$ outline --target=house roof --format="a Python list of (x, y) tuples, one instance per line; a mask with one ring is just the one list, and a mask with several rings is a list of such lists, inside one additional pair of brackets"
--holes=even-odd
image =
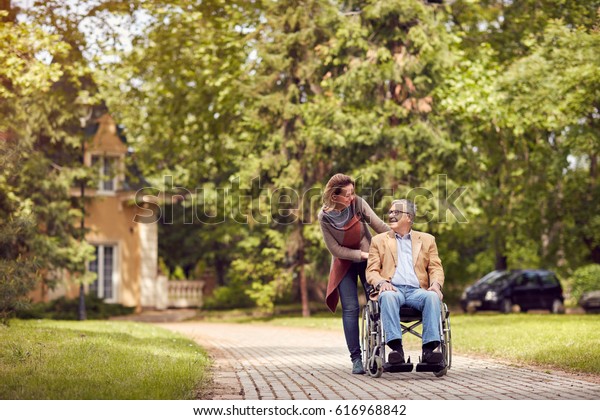
[(117, 154), (125, 156), (125, 162), (126, 168), (125, 179), (121, 186), (123, 191), (136, 191), (145, 187), (149, 187), (150, 183), (145, 179), (135, 160), (135, 155), (126, 144), (127, 140), (122, 126), (117, 124), (105, 108), (100, 110), (94, 110), (94, 114), (100, 113), (99, 117), (95, 119), (95, 123), (86, 126), (85, 131), (86, 136), (93, 137), (88, 151), (92, 153), (113, 154)]
[(121, 136), (122, 132), (121, 131), (110, 114), (106, 113), (96, 120), (97, 126), (91, 143), (89, 147), (89, 151), (92, 152), (112, 153), (125, 155), (127, 152), (127, 147)]

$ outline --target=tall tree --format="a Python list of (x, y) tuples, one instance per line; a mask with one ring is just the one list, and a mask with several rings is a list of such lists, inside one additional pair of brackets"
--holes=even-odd
[(532, 190), (547, 191), (549, 195), (541, 208), (542, 214), (540, 237), (543, 245), (541, 255), (543, 261), (575, 267), (588, 261), (598, 263), (600, 258), (600, 237), (596, 228), (600, 220), (597, 215), (600, 209), (600, 195), (598, 170), (600, 109), (600, 76), (597, 69), (600, 64), (597, 52), (600, 48), (600, 33), (597, 28), (587, 30), (583, 25), (573, 29), (562, 21), (552, 21), (546, 28), (542, 41), (531, 46), (531, 54), (513, 63), (501, 80), (503, 86), (510, 98), (510, 111), (515, 117), (512, 123), (515, 131), (539, 133), (530, 153), (532, 157), (532, 174), (527, 177)]
[[(75, 226), (74, 219), (80, 213), (71, 207), (70, 188), (76, 178), (81, 175), (79, 152), (83, 136), (79, 122), (80, 106), (76, 99), (81, 97), (86, 72), (84, 62), (73, 51), (72, 46), (57, 33), (52, 33), (37, 20), (17, 19), (18, 14), (11, 6), (10, 2), (4, 2), (5, 10), (1, 11), (0, 34), (0, 110), (0, 127), (2, 155), (0, 170), (0, 196), (2, 219), (0, 223), (2, 279), (3, 287), (23, 285), (15, 295), (3, 290), (2, 295), (17, 299), (25, 293), (41, 278), (51, 287), (57, 271), (63, 269), (82, 274), (85, 269), (85, 260), (91, 256), (91, 249), (81, 244), (82, 232)], [(3, 312), (9, 312), (15, 307), (3, 301)]]
[[(359, 190), (376, 208), (391, 196), (408, 195), (420, 204), (423, 226), (454, 246), (442, 247), (445, 266), (457, 283), (490, 269), (531, 265), (578, 264), (570, 256), (583, 245), (595, 256), (596, 236), (589, 235), (576, 246), (578, 232), (593, 232), (594, 223), (568, 203), (571, 198), (586, 198), (589, 208), (594, 208), (597, 167), (593, 131), (597, 124), (594, 94), (576, 94), (575, 82), (597, 89), (588, 73), (597, 1), (552, 0), (512, 2), (496, 0), (455, 1), (448, 7), (434, 7), (422, 0), (302, 1), (227, 2), (221, 1), (188, 2), (184, 1), (135, 2), (144, 30), (133, 41), (133, 51), (121, 54), (122, 62), (107, 64), (106, 92), (119, 119), (127, 125), (146, 173), (160, 187), (165, 174), (175, 181), (164, 190), (184, 196), (180, 208), (188, 219), (195, 204), (224, 218), (222, 223), (207, 222), (183, 237), (204, 261), (229, 269), (229, 281), (239, 285), (237, 291), (271, 302), (293, 283), (308, 315), (307, 297), (318, 290), (329, 263), (314, 219), (320, 203), (313, 195), (334, 172), (347, 172), (359, 179)], [(567, 62), (576, 64), (578, 77), (548, 77), (552, 65), (569, 75)], [(554, 56), (548, 51), (562, 39), (579, 46), (570, 56), (561, 47)], [(563, 17), (562, 27), (571, 34), (552, 32), (555, 17)], [(169, 226), (178, 244), (186, 226)], [(193, 255), (172, 256), (192, 266)], [(566, 100), (548, 94), (550, 88), (563, 94)], [(451, 206), (460, 195), (460, 212)], [(533, 69), (541, 62), (546, 75)]]
[[(455, 54), (449, 47), (452, 38), (445, 28), (447, 17), (443, 9), (420, 1), (348, 1), (343, 9), (349, 25), (340, 31), (333, 55), (339, 64), (332, 82), (343, 99), (344, 122), (341, 132), (348, 143), (341, 151), (340, 161), (344, 161), (365, 188), (358, 192), (367, 198), (384, 216), (384, 211), (392, 198), (409, 198), (415, 200), (418, 206), (417, 228), (439, 235), (440, 244), (456, 243), (456, 232), (462, 230), (459, 224), (471, 219), (471, 211), (477, 208), (472, 204), (472, 197), (464, 196), (461, 187), (468, 172), (465, 168), (461, 140), (446, 123), (440, 104), (444, 98), (437, 89), (457, 60)], [(464, 262), (455, 247), (440, 245), (440, 251), (449, 278), (462, 278)]]
[(319, 51), (332, 37), (339, 20), (339, 12), (330, 2), (317, 0), (294, 0), (265, 3), (264, 22), (255, 30), (256, 59), (252, 64), (247, 92), (249, 103), (245, 110), (247, 164), (240, 170), (241, 178), (246, 181), (258, 176), (263, 186), (271, 190), (271, 213), (261, 232), (267, 229), (280, 237), (280, 251), (287, 261), (268, 283), (277, 283), (287, 276), (284, 271), (290, 270), (296, 279), (301, 299), (303, 316), (309, 316), (309, 279), (306, 271), (308, 250), (311, 246), (315, 210), (313, 188), (322, 182), (330, 165), (326, 162), (331, 142), (336, 136), (334, 118), (337, 99), (325, 94), (322, 84), (328, 70)]
[(131, 10), (108, 7), (104, 11), (134, 22), (138, 33), (131, 40), (131, 50), (105, 49), (103, 54), (113, 54), (118, 60), (100, 61), (103, 94), (112, 113), (125, 126), (141, 169), (152, 185), (170, 196), (181, 195), (182, 200), (174, 207), (168, 202), (162, 210), (164, 215), (171, 215), (175, 208), (182, 210), (182, 218), (162, 220), (160, 234), (164, 245), (172, 244), (184, 234), (187, 254), (182, 256), (178, 247), (160, 246), (161, 257), (172, 267), (185, 264), (188, 270), (195, 265), (188, 251), (194, 251), (197, 259), (215, 267), (220, 281), (224, 282), (226, 268), (233, 258), (232, 248), (246, 233), (225, 217), (225, 201), (230, 199), (218, 191), (232, 188), (232, 179), (244, 158), (239, 149), (236, 127), (239, 123), (243, 102), (240, 93), (244, 65), (252, 48), (247, 38), (259, 18), (260, 2), (214, 0), (197, 2), (175, 0), (136, 3)]
[[(551, 18), (563, 16), (562, 28), (579, 27), (588, 29), (573, 32), (569, 39), (574, 42), (592, 27), (598, 8), (598, 1), (572, 2), (568, 1), (518, 2), (487, 1), (475, 2), (458, 1), (452, 4), (451, 27), (460, 38), (455, 50), (462, 58), (454, 72), (449, 74), (440, 92), (449, 125), (462, 139), (467, 166), (473, 176), (464, 179), (473, 186), (482, 210), (481, 215), (472, 226), (474, 235), (493, 245), (496, 268), (546, 265), (565, 268), (565, 256), (575, 254), (563, 246), (577, 235), (563, 235), (564, 229), (574, 219), (564, 199), (569, 196), (570, 174), (568, 159), (573, 157), (573, 143), (564, 139), (574, 135), (569, 131), (580, 132), (581, 124), (569, 126), (564, 118), (557, 124), (556, 112), (565, 106), (564, 98), (555, 95), (581, 79), (562, 77), (570, 65), (565, 56), (557, 58), (543, 52), (543, 45), (555, 45), (559, 39), (556, 32), (543, 30), (555, 26)], [(584, 113), (579, 103), (567, 107), (570, 117), (594, 123), (593, 94), (586, 94), (588, 109)], [(575, 68), (586, 69), (593, 61), (583, 50), (571, 58)], [(590, 83), (591, 79), (585, 71), (582, 75)]]
[(521, 0), (517, 1), (499, 0), (457, 0), (451, 3), (451, 18), (450, 22), (454, 30), (461, 35), (464, 45), (464, 50), (467, 54), (476, 53), (482, 44), (487, 44), (498, 53), (499, 62), (511, 61), (528, 55), (533, 45), (543, 40), (546, 26), (554, 19), (562, 19), (566, 25), (592, 27), (596, 20), (600, 1), (596, 0)]
[(441, 80), (444, 68), (450, 64), (446, 46), (449, 41), (436, 10), (421, 0), (397, 0), (393, 1), (349, 1), (344, 10), (348, 24), (340, 30), (332, 54), (334, 62), (338, 63), (332, 74), (334, 86), (344, 112), (343, 135), (347, 142), (341, 153), (347, 161), (346, 165), (367, 182), (391, 189), (396, 194), (405, 194), (417, 187), (432, 188), (435, 175), (453, 167), (455, 148), (447, 133), (439, 129), (432, 117), (437, 106), (433, 97), (434, 90)]
[[(320, 189), (331, 174), (346, 171), (369, 182), (408, 192), (412, 187), (434, 187), (434, 175), (453, 162), (453, 144), (428, 119), (435, 105), (431, 96), (444, 64), (444, 30), (433, 9), (420, 0), (398, 0), (393, 2), (367, 1), (348, 4), (323, 1), (256, 2), (250, 9), (217, 1), (184, 6), (179, 2), (162, 2), (146, 10), (153, 16), (146, 36), (136, 39), (132, 53), (126, 54), (122, 65), (106, 67), (109, 83), (125, 90), (125, 95), (112, 94), (114, 109), (123, 109), (122, 119), (137, 139), (147, 171), (158, 176), (170, 172), (180, 185), (225, 186), (231, 189), (235, 222), (199, 228), (199, 249), (214, 250), (219, 238), (227, 238), (238, 246), (226, 246), (226, 251), (233, 261), (231, 276), (247, 281), (253, 295), (274, 294), (294, 278), (305, 315), (309, 315), (308, 300), (310, 292), (318, 293), (316, 278), (326, 278), (327, 259), (316, 221)], [(256, 214), (259, 204), (270, 204), (269, 213)], [(137, 110), (127, 106), (131, 103), (142, 104)], [(248, 251), (260, 247), (260, 254)], [(234, 184), (226, 185), (233, 175)]]

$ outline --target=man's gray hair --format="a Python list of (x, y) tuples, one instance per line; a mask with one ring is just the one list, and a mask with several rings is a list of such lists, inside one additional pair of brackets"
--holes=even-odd
[(398, 205), (402, 205), (406, 212), (409, 213), (410, 219), (413, 224), (415, 219), (417, 208), (416, 204), (412, 201), (405, 199), (399, 199), (397, 200), (392, 201), (391, 206), (391, 207), (395, 207), (398, 203)]

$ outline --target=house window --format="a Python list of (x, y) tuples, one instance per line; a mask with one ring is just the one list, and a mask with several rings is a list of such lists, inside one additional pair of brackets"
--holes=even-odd
[(97, 273), (97, 277), (95, 281), (91, 283), (88, 290), (99, 297), (108, 301), (116, 301), (117, 273), (116, 246), (108, 245), (95, 245), (95, 260), (89, 263), (89, 271)]
[(118, 157), (104, 156), (97, 156), (92, 156), (92, 166), (98, 168), (98, 173), (99, 179), (98, 190), (101, 192), (113, 192), (117, 190), (117, 171), (119, 159)]

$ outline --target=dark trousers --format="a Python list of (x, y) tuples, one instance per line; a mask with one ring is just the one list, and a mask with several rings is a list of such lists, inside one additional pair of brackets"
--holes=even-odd
[(357, 285), (359, 279), (364, 289), (366, 282), (366, 275), (365, 273), (367, 261), (356, 263), (352, 263), (350, 267), (340, 283), (338, 287), (342, 309), (342, 316), (343, 328), (347, 345), (350, 353), (350, 360), (361, 359), (361, 353), (359, 333), (359, 320), (360, 308), (358, 298), (359, 289)]

